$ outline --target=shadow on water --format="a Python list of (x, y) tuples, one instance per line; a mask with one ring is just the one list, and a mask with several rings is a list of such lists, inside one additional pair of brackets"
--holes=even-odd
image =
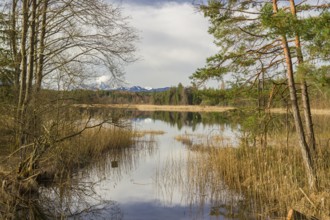
[[(108, 184), (106, 187), (115, 188), (117, 184), (121, 181), (124, 175), (133, 171), (139, 166), (140, 161), (155, 154), (157, 149), (157, 143), (149, 136), (147, 137), (136, 137), (134, 146), (122, 148), (111, 148), (101, 157), (92, 164), (80, 170), (76, 173), (69, 173), (61, 178), (62, 182), (57, 182), (46, 187), (40, 187), (38, 197), (35, 201), (31, 200), (30, 205), (40, 210), (41, 216), (33, 219), (109, 219), (116, 220), (123, 219), (123, 213), (118, 203), (110, 198), (105, 198), (96, 191), (98, 184), (105, 182)], [(27, 213), (32, 211), (26, 210)], [(106, 191), (110, 190), (106, 188)], [(32, 219), (28, 217), (27, 219)]]

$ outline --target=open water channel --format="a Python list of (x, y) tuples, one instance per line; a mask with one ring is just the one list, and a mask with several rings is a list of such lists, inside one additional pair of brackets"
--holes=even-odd
[[(168, 121), (144, 116), (130, 118), (133, 128), (142, 132), (146, 141), (139, 146), (135, 146), (117, 153), (110, 153), (106, 160), (97, 164), (82, 174), (84, 183), (93, 183), (93, 195), (82, 202), (81, 198), (76, 201), (78, 205), (77, 210), (86, 210), (76, 215), (71, 219), (96, 219), (153, 220), (183, 219), (248, 219), (244, 209), (244, 200), (243, 196), (228, 189), (226, 185), (220, 181), (218, 186), (209, 187), (209, 183), (196, 173), (199, 166), (203, 166), (203, 161), (199, 160), (199, 155), (204, 153), (202, 149), (208, 146), (229, 147), (237, 147), (240, 134), (239, 127), (224, 123), (206, 123), (199, 120), (194, 120), (199, 114), (195, 114), (179, 122), (175, 120)], [(217, 188), (217, 193), (213, 192), (213, 188)]]
[[(260, 196), (248, 187), (257, 187), (253, 181), (249, 184), (241, 183), (237, 170), (229, 175), (220, 171), (230, 172), (231, 169), (235, 170), (240, 162), (240, 157), (251, 149), (255, 149), (254, 153), (267, 150), (265, 156), (272, 156), (275, 148), (264, 148), (262, 144), (264, 139), (255, 136), (254, 132), (262, 130), (262, 126), (257, 125), (253, 119), (241, 112), (232, 111), (221, 113), (189, 113), (157, 112), (151, 113), (133, 112), (126, 117), (134, 130), (138, 131), (134, 146), (123, 148), (114, 148), (90, 166), (84, 168), (70, 179), (69, 183), (44, 193), (48, 199), (44, 203), (44, 207), (69, 219), (156, 220), (174, 219), (179, 220), (210, 220), (276, 219), (285, 216), (287, 208), (285, 201), (281, 203), (273, 197)], [(268, 135), (267, 140), (268, 144), (282, 147), (284, 154), (290, 140), (293, 126), (285, 115), (275, 115), (267, 129)], [(319, 116), (315, 122), (316, 130), (328, 133), (329, 127), (323, 123), (329, 120), (327, 116)], [(247, 174), (247, 179), (251, 178), (258, 170)], [(232, 161), (231, 152), (235, 152), (236, 161)], [(267, 189), (270, 194), (274, 188)], [(99, 115), (103, 111), (94, 113)]]

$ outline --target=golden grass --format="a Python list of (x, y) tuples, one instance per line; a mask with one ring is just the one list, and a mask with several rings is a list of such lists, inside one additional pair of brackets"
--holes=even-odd
[(187, 146), (190, 149), (198, 150), (202, 150), (211, 146), (213, 147), (217, 146), (218, 147), (227, 147), (230, 142), (230, 138), (228, 137), (223, 136), (219, 134), (214, 134), (210, 135), (204, 134), (191, 134), (187, 133), (187, 134), (178, 135), (174, 137), (175, 140), (182, 143), (182, 144)]
[[(187, 194), (202, 190), (202, 192), (211, 191), (210, 198), (224, 198), (221, 194), (221, 182), (223, 182), (232, 190), (238, 193), (242, 193), (245, 197), (250, 199), (250, 213), (256, 212), (263, 219), (271, 217), (284, 217), (290, 208), (297, 210), (310, 216), (315, 216), (321, 219), (330, 220), (330, 161), (329, 134), (322, 134), (322, 138), (318, 137), (317, 141), (318, 145), (317, 160), (317, 173), (319, 184), (319, 190), (315, 192), (309, 189), (301, 154), (295, 135), (291, 134), (289, 139), (283, 134), (270, 134), (267, 136), (268, 142), (267, 147), (256, 147), (242, 146), (237, 148), (214, 144), (210, 145), (206, 140), (202, 146), (193, 144), (196, 140), (196, 136), (187, 134), (176, 137), (176, 140), (181, 142), (194, 152), (197, 149), (199, 153), (188, 159), (188, 166), (189, 174), (187, 174), (188, 181), (183, 184), (191, 184), (190, 192), (186, 192)], [(223, 141), (223, 137), (219, 137), (219, 144)], [(210, 140), (217, 137), (209, 137)], [(212, 189), (205, 189), (208, 187)]]
[[(134, 132), (129, 129), (125, 129), (113, 126), (110, 127), (96, 128), (86, 130), (81, 134), (58, 143), (54, 143), (48, 147), (46, 151), (40, 150), (46, 146), (38, 145), (39, 151), (31, 150), (27, 155), (27, 165), (22, 168), (23, 170), (19, 172), (13, 169), (9, 172), (0, 171), (0, 219), (23, 219), (22, 214), (32, 216), (31, 219), (45, 219), (40, 216), (44, 214), (43, 205), (38, 192), (41, 184), (50, 185), (56, 184), (56, 188), (66, 188), (62, 190), (71, 190), (75, 187), (72, 183), (72, 177), (79, 169), (87, 166), (95, 162), (98, 162), (107, 158), (108, 153), (115, 152), (117, 153), (122, 151), (126, 148), (130, 148), (136, 143), (133, 134)], [(31, 164), (28, 162), (36, 160)]]
[[(133, 136), (134, 138), (134, 132), (130, 130), (116, 127), (111, 127), (109, 128), (95, 128), (87, 130), (80, 135), (71, 139), (69, 139), (60, 144), (52, 150), (49, 154), (45, 155), (45, 160), (46, 164), (50, 164), (46, 167), (52, 166), (56, 166), (55, 170), (59, 170), (63, 169), (63, 165), (67, 169), (75, 169), (78, 167), (83, 167), (104, 156), (109, 150), (114, 149), (120, 149), (130, 147), (134, 144)], [(57, 163), (54, 163), (54, 158)]]
[[(231, 148), (213, 149), (210, 153), (207, 161), (213, 166), (218, 176), (224, 180), (227, 184), (235, 189), (244, 189), (248, 195), (262, 198), (263, 206), (273, 206), (274, 212), (277, 211), (285, 215), (289, 208), (293, 208), (309, 215), (314, 215), (322, 219), (330, 215), (330, 192), (328, 192), (330, 175), (329, 163), (326, 158), (321, 158), (318, 164), (318, 175), (320, 187), (320, 191), (316, 193), (309, 190), (304, 169), (303, 168), (299, 150), (295, 148), (282, 148), (278, 147), (260, 148), (243, 148), (237, 149)], [(330, 155), (329, 149), (322, 149), (322, 154)], [(261, 213), (266, 216), (272, 213)]]
[(137, 137), (143, 137), (147, 135), (153, 135), (151, 136), (158, 135), (163, 135), (167, 132), (160, 130), (137, 130), (139, 131), (135, 131), (133, 135)]
[[(176, 190), (180, 190), (187, 202), (192, 205), (197, 206), (205, 204), (206, 199), (210, 199), (211, 206), (210, 215), (216, 215), (216, 212), (221, 208), (221, 204), (226, 204), (228, 213), (236, 219), (258, 219), (278, 219), (284, 219), (288, 211), (292, 208), (301, 212), (309, 216), (315, 216), (319, 219), (324, 220), (329, 220), (330, 212), (330, 194), (329, 190), (330, 186), (330, 161), (327, 159), (330, 154), (330, 149), (324, 148), (320, 150), (320, 155), (324, 155), (319, 158), (318, 173), (320, 189), (317, 193), (309, 190), (299, 150), (294, 147), (289, 148), (277, 146), (264, 148), (246, 147), (234, 148), (228, 147), (222, 148), (211, 147), (201, 153), (196, 153), (189, 151), (187, 161), (178, 160), (179, 162), (172, 161), (165, 163), (162, 169), (157, 172), (156, 178), (159, 189), (166, 197), (170, 197)], [(187, 167), (182, 165), (186, 163)], [(251, 217), (247, 218), (246, 214)]]
[[(330, 109), (311, 109), (311, 113), (314, 115), (330, 115)], [(268, 110), (272, 113), (285, 114), (287, 113), (287, 110), (284, 108), (272, 108)]]

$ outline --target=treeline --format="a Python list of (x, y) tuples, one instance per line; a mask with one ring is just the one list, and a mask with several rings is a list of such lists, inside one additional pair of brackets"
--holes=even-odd
[[(105, 91), (101, 90), (97, 91), (87, 90), (82, 90), (62, 91), (63, 96), (72, 98), (78, 103), (91, 104), (95, 103), (106, 104), (127, 104), (131, 103), (136, 104), (145, 104), (168, 105), (196, 105), (201, 104), (202, 100), (199, 92), (197, 88), (189, 87), (185, 88), (181, 83), (176, 87), (172, 87), (165, 91), (159, 92), (135, 92), (115, 90), (109, 91)], [(48, 91), (48, 93), (52, 93), (52, 91)]]
[[(208, 88), (200, 89), (196, 87), (185, 87), (180, 83), (177, 87), (172, 87), (165, 91), (159, 92), (139, 92), (119, 91), (115, 90), (111, 91), (107, 91), (99, 90), (100, 91), (84, 90), (60, 91), (64, 97), (72, 99), (77, 103), (82, 104), (143, 104), (166, 105), (199, 105), (222, 106), (245, 107), (258, 107), (262, 108), (267, 107), (287, 107), (290, 103), (289, 93), (286, 84), (281, 80), (275, 81), (268, 81), (253, 83), (246, 83), (245, 85), (235, 84), (228, 86), (231, 88), (223, 89)], [(310, 85), (311, 104), (313, 108), (330, 108), (330, 80), (319, 82)], [(54, 91), (43, 91), (51, 96)], [(58, 91), (54, 93), (60, 93)]]

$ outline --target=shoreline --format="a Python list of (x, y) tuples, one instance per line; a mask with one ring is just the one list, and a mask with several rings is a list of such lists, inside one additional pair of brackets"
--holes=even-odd
[[(75, 104), (72, 106), (76, 107), (89, 108), (109, 108), (128, 109), (142, 111), (163, 111), (184, 112), (223, 112), (238, 109), (234, 107), (209, 106), (187, 105), (161, 105), (139, 104)], [(330, 115), (330, 109), (313, 109), (311, 110), (313, 115)], [(272, 108), (268, 110), (270, 113), (283, 114), (287, 112), (288, 111), (284, 108)]]

